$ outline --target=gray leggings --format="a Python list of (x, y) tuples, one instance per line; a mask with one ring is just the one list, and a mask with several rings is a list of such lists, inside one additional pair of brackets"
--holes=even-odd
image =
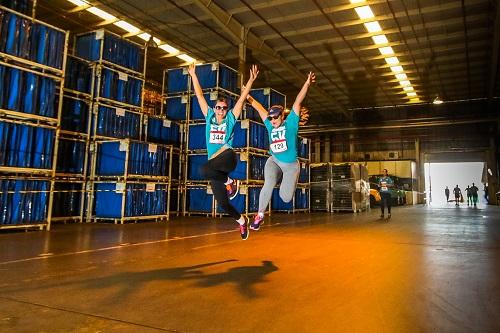
[(271, 155), (266, 162), (264, 171), (265, 181), (259, 197), (259, 213), (264, 213), (272, 196), (273, 190), (279, 180), (281, 175), (283, 175), (279, 191), (279, 195), (284, 202), (289, 202), (293, 199), (300, 170), (298, 162), (290, 163), (286, 163), (280, 162)]

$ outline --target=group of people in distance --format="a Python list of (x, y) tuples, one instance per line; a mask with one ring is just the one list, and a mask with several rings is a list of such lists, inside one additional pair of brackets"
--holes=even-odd
[[(257, 101), (249, 95), (251, 88), (259, 73), (256, 64), (251, 67), (248, 80), (242, 88), (241, 94), (233, 108), (229, 109), (228, 101), (224, 98), (219, 98), (213, 108), (208, 105), (197, 77), (194, 63), (188, 69), (199, 105), (206, 121), (206, 139), (208, 162), (202, 166), (202, 173), (210, 182), (214, 196), (221, 208), (239, 224), (240, 236), (245, 241), (249, 235), (249, 229), (259, 230), (264, 221), (264, 214), (271, 199), (273, 190), (280, 178), (282, 179), (279, 191), (279, 195), (284, 202), (290, 202), (294, 195), (300, 170), (298, 161), (297, 150), (298, 134), (301, 105), (311, 84), (315, 83), (315, 74), (310, 72), (297, 96), (290, 112), (286, 119), (284, 105), (273, 105), (267, 110)], [(270, 144), (270, 156), (265, 164), (264, 175), (264, 184), (259, 197), (259, 207), (254, 219), (250, 224), (245, 215), (238, 212), (229, 201), (238, 194), (239, 182), (227, 176), (237, 167), (237, 156), (232, 147), (234, 136), (234, 128), (244, 106), (246, 99), (257, 111), (267, 130)]]
[[(473, 182), (471, 187), (469, 184), (465, 190), (467, 198), (467, 205), (477, 207), (478, 199), (478, 192), (479, 190), (477, 186), (476, 187), (474, 183)], [(455, 205), (458, 206), (460, 202), (463, 202), (463, 197), (462, 192), (458, 185), (457, 184), (453, 191), (455, 199)], [(449, 186), (446, 186), (445, 191), (446, 200), (448, 203), (449, 199), (450, 191), (448, 187)]]

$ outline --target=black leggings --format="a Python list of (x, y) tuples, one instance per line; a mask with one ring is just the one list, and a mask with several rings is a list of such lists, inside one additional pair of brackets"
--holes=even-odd
[(229, 149), (220, 154), (216, 157), (209, 160), (206, 164), (201, 167), (201, 174), (210, 181), (213, 193), (218, 204), (223, 210), (236, 220), (240, 219), (241, 214), (237, 212), (235, 208), (230, 204), (226, 188), (225, 182), (227, 182), (228, 176), (229, 173), (234, 170), (237, 164), (237, 155), (233, 150)]
[(383, 215), (384, 213), (384, 207), (387, 206), (388, 212), (388, 214), (391, 214), (391, 205), (392, 201), (391, 194), (389, 193), (380, 192), (381, 200), (381, 211)]

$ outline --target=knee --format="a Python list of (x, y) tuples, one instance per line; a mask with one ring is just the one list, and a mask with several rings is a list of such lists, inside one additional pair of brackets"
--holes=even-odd
[(280, 194), (280, 198), (284, 201), (282, 202), (288, 203), (292, 200), (294, 195), (294, 191), (293, 191), (286, 193), (284, 191), (280, 191), (279, 196)]

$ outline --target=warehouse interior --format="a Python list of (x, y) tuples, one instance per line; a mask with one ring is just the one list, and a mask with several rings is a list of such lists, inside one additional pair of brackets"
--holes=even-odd
[[(500, 189), (499, 182), (500, 130), (500, 2), (496, 0), (310, 0), (146, 0), (0, 0), (0, 272), (0, 332), (500, 332)], [(186, 67), (194, 62), (209, 107), (221, 96), (234, 106), (255, 63), (260, 72), (249, 93), (267, 108), (277, 103), (290, 110), (310, 71), (316, 75), (301, 108), (297, 158), (299, 170), (293, 200), (285, 203), (275, 187), (262, 227), (242, 242), (237, 225), (221, 208), (200, 168), (208, 161), (204, 118)], [(268, 134), (255, 108), (247, 103), (235, 128), (234, 149), (239, 160), (231, 176), (241, 184), (232, 205), (251, 221), (257, 215), (266, 162), (270, 155)], [(392, 216), (380, 218), (383, 170), (395, 181), (391, 192)], [(473, 182), (477, 188), (477, 206), (468, 192)]]

